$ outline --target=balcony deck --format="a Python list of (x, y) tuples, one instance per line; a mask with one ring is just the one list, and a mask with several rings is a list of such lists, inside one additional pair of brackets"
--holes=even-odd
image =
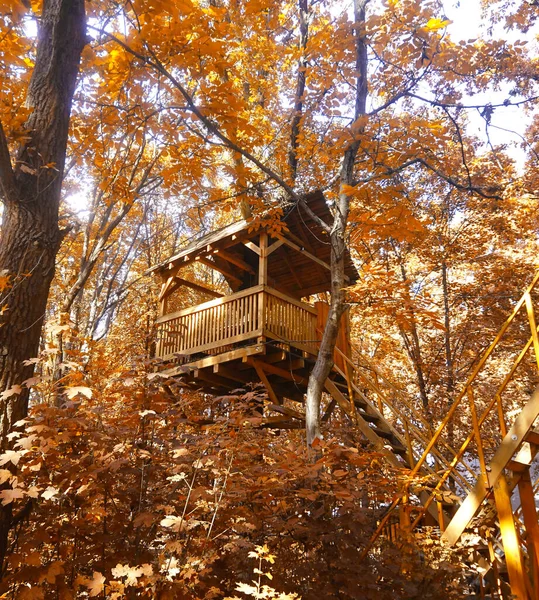
[(262, 341), (260, 338), (273, 339), (315, 356), (318, 348), (317, 320), (318, 310), (310, 305), (296, 300), (268, 286), (259, 285), (225, 297), (220, 298), (180, 311), (157, 318), (157, 342), (156, 357), (166, 362), (170, 361), (180, 365), (205, 355), (217, 355), (244, 346)]
[[(259, 285), (240, 292), (157, 318), (157, 337), (156, 358), (161, 359), (159, 369), (163, 375), (177, 378), (186, 386), (213, 394), (223, 394), (249, 382), (261, 381), (274, 397), (273, 402), (280, 403), (280, 396), (302, 401), (309, 374), (316, 357), (322, 330), (327, 314), (327, 305), (318, 302), (315, 306), (301, 302), (265, 285)], [(337, 345), (345, 350), (341, 339)], [(343, 341), (347, 337), (343, 331)]]

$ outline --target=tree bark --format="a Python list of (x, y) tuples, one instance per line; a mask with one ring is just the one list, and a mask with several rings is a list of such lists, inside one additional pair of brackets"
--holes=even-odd
[[(0, 323), (0, 391), (11, 390), (0, 400), (0, 451), (8, 447), (8, 435), (14, 424), (27, 415), (29, 390), (23, 386), (21, 393), (10, 393), (32, 375), (34, 366), (26, 362), (38, 354), (40, 336), (50, 285), (54, 275), (55, 260), (62, 238), (58, 223), (58, 216), (72, 99), (76, 85), (81, 53), (85, 43), (85, 19), (84, 0), (45, 0), (38, 35), (36, 62), (29, 86), (26, 103), (33, 110), (23, 128), (28, 131), (28, 139), (20, 146), (13, 168), (6, 138), (0, 124), (0, 181), (4, 213), (0, 243), (0, 273), (9, 278), (9, 284), (0, 297), (0, 305), (4, 311)], [(11, 515), (9, 505), (0, 511), (0, 566), (5, 558)]]
[(303, 112), (303, 101), (306, 84), (307, 59), (306, 55), (309, 31), (309, 5), (308, 0), (298, 0), (298, 5), (300, 16), (300, 30), (299, 47), (301, 54), (298, 63), (298, 73), (294, 103), (294, 111), (291, 126), (291, 136), (290, 141), (289, 164), (292, 182), (295, 182), (297, 176), (298, 158), (298, 147), (300, 128), (300, 124)]
[[(360, 136), (364, 128), (359, 126), (353, 140), (345, 150), (340, 175), (340, 191), (333, 224), (330, 236), (331, 246), (331, 299), (328, 317), (316, 362), (309, 378), (306, 402), (306, 420), (307, 444), (310, 448), (316, 438), (321, 438), (320, 419), (320, 404), (325, 382), (333, 366), (333, 355), (341, 317), (345, 309), (345, 272), (346, 230), (350, 207), (350, 197), (347, 190), (354, 182), (354, 167), (360, 144)], [(368, 91), (367, 78), (367, 48), (365, 36), (366, 6), (369, 0), (354, 0), (356, 55), (356, 73), (355, 120), (366, 113), (366, 103)]]

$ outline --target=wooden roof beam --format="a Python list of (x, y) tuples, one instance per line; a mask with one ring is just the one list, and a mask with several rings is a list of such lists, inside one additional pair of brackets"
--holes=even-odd
[(243, 241), (243, 243), (246, 247), (259, 256), (261, 255), (261, 251), (259, 247), (251, 241)]
[(221, 293), (185, 279), (176, 277), (175, 280), (179, 285), (179, 286), (183, 286), (188, 287), (196, 291), (207, 294), (213, 297), (218, 298), (224, 297), (224, 294)]
[(214, 241), (204, 246), (194, 248), (187, 253), (172, 257), (161, 267), (155, 267), (154, 270), (165, 278), (177, 272), (177, 269), (181, 269), (196, 260), (197, 256), (205, 256), (228, 249), (232, 246), (242, 243), (244, 239), (248, 238), (248, 232), (239, 232), (221, 240)]
[[(279, 238), (285, 244), (291, 248), (301, 253), (308, 258), (325, 269), (331, 271), (331, 266), (327, 263), (315, 256), (311, 253), (301, 246), (283, 236), (279, 234), (275, 234), (275, 237)], [(345, 274), (345, 281), (349, 282), (349, 277)]]
[(285, 248), (284, 250), (283, 248), (283, 253), (287, 266), (292, 274), (293, 277), (300, 290), (303, 286), (303, 283), (301, 281), (288, 256), (288, 253)]
[(215, 262), (204, 256), (200, 256), (195, 259), (199, 262), (223, 274), (226, 278), (236, 282), (239, 286), (242, 282), (241, 278), (238, 278), (237, 275), (225, 267), (219, 265)]
[(241, 258), (218, 248), (213, 251), (213, 256), (218, 256), (226, 261), (231, 264), (253, 275), (256, 274), (255, 270), (247, 263)]

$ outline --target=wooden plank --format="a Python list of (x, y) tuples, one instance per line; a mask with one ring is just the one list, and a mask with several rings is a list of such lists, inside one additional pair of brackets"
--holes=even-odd
[(269, 363), (276, 363), (284, 361), (287, 358), (288, 354), (283, 350), (278, 352), (277, 352), (270, 354), (269, 354), (265, 357), (264, 362)]
[(307, 385), (308, 379), (304, 377), (298, 375), (290, 371), (262, 361), (257, 361), (251, 358), (247, 358), (247, 362), (253, 366), (256, 364), (253, 363), (258, 363), (265, 373), (272, 374), (295, 382), (302, 385)]
[(230, 263), (247, 272), (253, 275), (256, 273), (252, 266), (239, 257), (232, 253), (221, 249), (214, 250), (214, 255), (218, 256)]
[(535, 502), (535, 496), (530, 476), (530, 471), (528, 467), (519, 479), (518, 485), (524, 523), (526, 530), (526, 543), (528, 551), (529, 561), (529, 567), (532, 587), (534, 592), (533, 597), (535, 598), (539, 597), (539, 528), (538, 517)]
[(539, 432), (534, 429), (533, 429), (528, 432), (525, 439), (530, 443), (539, 446)]
[(188, 287), (195, 290), (212, 296), (216, 298), (220, 298), (225, 297), (222, 293), (212, 290), (201, 285), (182, 278), (176, 277), (175, 281), (179, 283), (180, 286)]
[(249, 241), (244, 241), (243, 244), (249, 249), (259, 256), (260, 256), (261, 252), (259, 247), (254, 244), (253, 242)]
[(267, 249), (267, 256), (269, 256), (271, 254), (281, 246), (284, 242), (281, 240), (277, 240), (277, 241), (270, 245)]
[(336, 406), (336, 400), (332, 398), (328, 405), (328, 406), (321, 419), (322, 422), (326, 422), (328, 421)]
[(175, 279), (174, 276), (169, 276), (166, 280), (162, 285), (159, 297), (159, 301), (163, 301), (173, 290), (169, 292), (170, 289), (174, 284)]
[(252, 359), (252, 363), (260, 380), (263, 384), (272, 402), (277, 405), (280, 404), (280, 400), (275, 393), (267, 377), (262, 368), (260, 361)]
[(528, 600), (526, 581), (526, 575), (524, 570), (523, 561), (519, 538), (514, 519), (511, 503), (511, 494), (504, 474), (500, 473), (494, 485), (494, 494), (496, 506), (505, 555), (506, 562), (511, 588), (511, 592), (517, 600)]
[[(361, 416), (358, 412), (354, 416), (355, 425), (365, 437), (369, 441), (371, 442), (377, 451), (381, 452), (388, 461), (394, 466), (402, 467), (402, 464), (393, 452), (386, 448), (387, 442), (378, 435)], [(325, 388), (331, 396), (336, 401), (343, 412), (350, 417), (350, 404), (334, 383), (328, 379), (325, 384)]]
[(229, 379), (233, 381), (244, 383), (248, 383), (252, 382), (252, 376), (249, 376), (236, 369), (232, 369), (221, 363), (213, 366), (213, 370), (216, 374)]
[(197, 369), (192, 372), (191, 377), (195, 380), (200, 380), (208, 382), (211, 384), (227, 390), (231, 388), (231, 382), (227, 379), (214, 374), (203, 369)]
[[(219, 347), (250, 340), (256, 338), (262, 334), (262, 330), (253, 330), (255, 331), (235, 335), (215, 341), (203, 343), (197, 346), (186, 348), (179, 353), (186, 355), (190, 355), (208, 351)], [(162, 357), (160, 357), (164, 360), (175, 358), (173, 353)]]
[(155, 320), (157, 324), (183, 316), (189, 315), (203, 310), (209, 308), (230, 302), (237, 299), (247, 296), (251, 294), (256, 294), (262, 291), (262, 286), (256, 286), (240, 291), (230, 295), (203, 303), (196, 306), (165, 315)]
[[(528, 433), (539, 413), (539, 388), (536, 388), (531, 398), (522, 410), (501, 443), (489, 465), (488, 481), (490, 486), (494, 485)], [(480, 477), (473, 488), (459, 508), (442, 536), (449, 545), (454, 545), (477, 512), (487, 495), (488, 491), (482, 478)]]
[[(293, 242), (280, 234), (276, 234), (275, 237), (282, 241), (285, 244), (295, 250), (301, 253), (305, 256), (325, 269), (331, 271), (331, 266), (317, 257), (306, 250), (301, 246)], [(345, 280), (349, 278), (345, 276)]]
[(205, 251), (209, 242), (212, 247), (227, 247), (231, 245), (236, 244), (238, 240), (248, 237), (248, 223), (245, 221), (240, 221), (227, 226), (222, 229), (203, 236), (198, 242), (194, 242), (186, 248), (168, 259), (150, 270), (162, 273), (169, 269), (174, 268), (180, 260)]
[(267, 250), (268, 242), (268, 237), (267, 233), (263, 232), (260, 235), (260, 240), (259, 269), (259, 279), (258, 281), (259, 285), (267, 285), (268, 278), (268, 274), (267, 270), (268, 264)]
[(196, 369), (200, 369), (224, 362), (232, 361), (259, 354), (263, 354), (265, 350), (264, 345), (254, 345), (229, 351), (213, 356), (209, 356), (186, 365), (179, 366), (169, 369), (161, 371), (160, 374), (172, 377), (184, 374)]
[(290, 346), (307, 353), (312, 356), (316, 356), (317, 350), (312, 347), (312, 345), (307, 344), (303, 344), (299, 342), (290, 340), (283, 340), (282, 336), (276, 334), (268, 329), (264, 329), (263, 335), (274, 340), (279, 341), (285, 343)]
[(533, 451), (531, 445), (528, 441), (524, 441), (515, 457), (509, 461), (508, 465), (508, 469), (514, 472), (520, 473), (524, 472), (528, 469), (531, 464), (535, 455), (535, 448)]
[(286, 417), (267, 417), (263, 419), (261, 426), (265, 428), (284, 429), (303, 429), (305, 426), (305, 424), (297, 421), (292, 421)]
[(305, 421), (305, 414), (294, 410), (288, 407), (283, 406), (280, 404), (269, 404), (267, 407), (268, 410), (270, 410), (281, 413), (281, 414), (286, 415), (299, 420)]
[(196, 257), (199, 262), (223, 274), (226, 278), (231, 280), (239, 285), (243, 283), (242, 279), (237, 276), (237, 275), (227, 268), (221, 265), (207, 257), (203, 256)]
[(531, 292), (527, 292), (525, 295), (526, 308), (530, 325), (536, 361), (537, 366), (539, 369), (539, 339), (535, 317), (532, 299), (531, 298)]
[(470, 412), (471, 412), (473, 428), (477, 452), (479, 458), (480, 472), (481, 477), (483, 478), (486, 484), (488, 484), (487, 472), (480, 429), (476, 410), (473, 390), (470, 386), (468, 389), (468, 397), (470, 405)]
[[(282, 254), (283, 255), (288, 268), (294, 279), (298, 287), (298, 289), (302, 289), (304, 287), (302, 282), (295, 270), (289, 257), (288, 258), (288, 254), (285, 250)], [(283, 243), (281, 239), (281, 243)]]

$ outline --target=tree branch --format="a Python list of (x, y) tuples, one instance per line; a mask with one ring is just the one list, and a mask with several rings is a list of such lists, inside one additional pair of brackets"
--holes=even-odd
[(466, 185), (461, 183), (455, 179), (445, 174), (422, 158), (418, 157), (413, 159), (412, 159), (395, 168), (389, 168), (382, 174), (374, 174), (370, 176), (354, 182), (354, 186), (361, 184), (365, 184), (382, 177), (388, 177), (401, 172), (409, 167), (419, 164), (423, 166), (451, 185), (457, 190), (473, 192), (484, 198), (491, 199), (501, 199), (501, 196), (487, 193), (480, 188), (472, 185)]
[(151, 50), (152, 59), (132, 49), (124, 42), (112, 34), (101, 29), (89, 26), (107, 37), (119, 45), (126, 51), (160, 73), (178, 90), (185, 100), (188, 108), (203, 124), (209, 132), (218, 138), (231, 150), (237, 152), (256, 166), (274, 181), (294, 200), (302, 206), (309, 216), (315, 222), (327, 232), (331, 232), (331, 227), (314, 213), (306, 203), (305, 198), (301, 196), (286, 183), (286, 181), (249, 152), (234, 142), (223, 133), (215, 122), (203, 114), (188, 91), (175, 76), (171, 74), (168, 70), (159, 60)]

